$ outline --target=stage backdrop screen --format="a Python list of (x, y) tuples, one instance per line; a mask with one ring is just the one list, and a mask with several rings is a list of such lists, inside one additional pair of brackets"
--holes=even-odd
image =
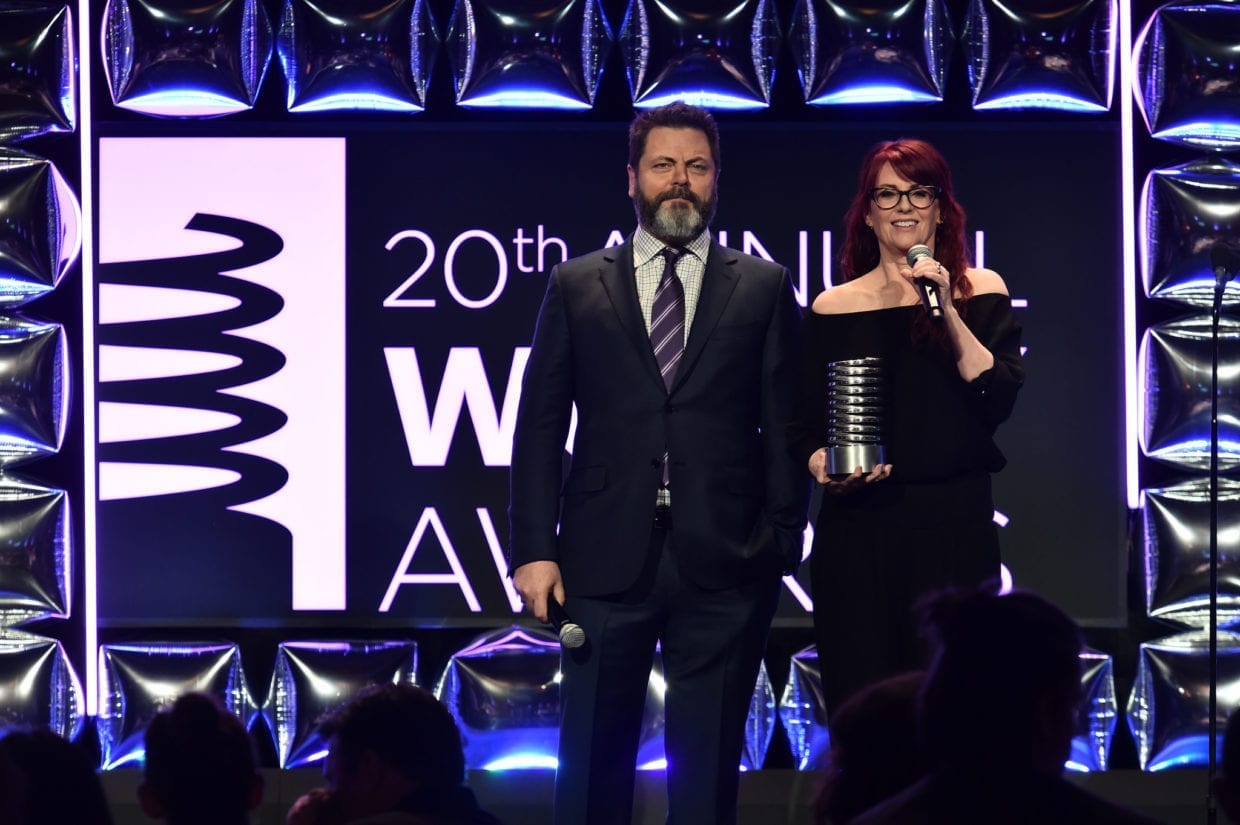
[[(623, 240), (635, 223), (626, 191), (624, 123), (528, 125), (379, 125), (293, 134), (133, 136), (115, 128), (99, 137), (96, 356), (99, 612), (104, 626), (307, 625), (365, 627), (507, 623), (521, 605), (505, 576), (506, 506), (512, 430), (535, 316), (551, 268), (566, 258)], [(1113, 123), (993, 129), (929, 124), (917, 127), (950, 161), (980, 262), (1004, 275), (1025, 331), (1027, 384), (998, 441), (1010, 461), (995, 483), (1004, 555), (1016, 584), (1044, 592), (1085, 624), (1122, 623), (1124, 552), (1118, 145)], [(901, 125), (753, 124), (724, 121), (717, 238), (726, 245), (786, 264), (803, 306), (832, 281), (844, 213), (863, 151), (875, 141), (908, 133)], [(787, 583), (779, 622), (809, 621), (805, 570)]]

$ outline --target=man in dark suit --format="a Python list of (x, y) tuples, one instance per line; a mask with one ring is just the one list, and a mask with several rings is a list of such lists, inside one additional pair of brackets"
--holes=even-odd
[[(786, 448), (785, 425), (793, 416), (799, 346), (799, 314), (785, 267), (718, 246), (707, 228), (714, 214), (719, 166), (718, 131), (708, 111), (678, 103), (640, 113), (630, 127), (628, 179), (640, 226), (625, 244), (562, 263), (551, 273), (525, 374), (514, 439), (510, 504), (513, 581), (535, 616), (546, 622), (551, 597), (585, 630), (588, 645), (564, 657), (556, 822), (560, 825), (629, 824), (632, 815), (635, 759), (653, 652), (660, 643), (667, 686), (665, 742), (668, 764), (669, 824), (722, 825), (736, 822), (737, 775), (748, 709), (783, 573), (795, 569), (801, 554), (809, 485)], [(562, 462), (574, 403), (579, 417), (567, 477)]]

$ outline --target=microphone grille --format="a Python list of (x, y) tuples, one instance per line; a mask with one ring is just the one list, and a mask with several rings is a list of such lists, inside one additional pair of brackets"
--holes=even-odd
[(924, 257), (933, 257), (933, 252), (929, 247), (923, 244), (917, 244), (910, 247), (907, 253), (907, 259), (909, 266), (913, 266), (918, 260)]
[(584, 631), (578, 624), (567, 622), (560, 627), (559, 636), (562, 647), (572, 649), (578, 648), (585, 644), (586, 638)]

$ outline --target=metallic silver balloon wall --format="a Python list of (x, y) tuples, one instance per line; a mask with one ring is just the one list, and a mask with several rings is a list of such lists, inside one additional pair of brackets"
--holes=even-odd
[[(82, 731), (85, 711), (82, 687), (63, 643), (42, 633), (60, 634), (70, 616), (76, 551), (70, 527), (70, 492), (40, 480), (40, 460), (57, 454), (63, 445), (70, 401), (69, 346), (63, 324), (41, 316), (38, 300), (56, 290), (75, 263), (80, 249), (81, 214), (75, 191), (55, 163), (40, 152), (74, 142), (77, 117), (74, 15), (64, 4), (2, 4), (0, 12), (0, 138), (0, 697), (0, 723), (45, 726), (69, 738)], [(35, 632), (22, 629), (37, 624)]]
[[(1181, 628), (1181, 632), (1142, 644), (1127, 716), (1143, 770), (1206, 764), (1208, 757), (1210, 498), (1208, 475), (1211, 445), (1210, 386), (1212, 350), (1211, 313), (1215, 280), (1209, 255), (1216, 242), (1240, 244), (1240, 169), (1227, 154), (1240, 148), (1240, 67), (1234, 49), (1240, 38), (1240, 7), (1227, 2), (1171, 3), (1157, 7), (1139, 26), (1133, 53), (1134, 90), (1151, 154), (1169, 149), (1183, 161), (1144, 170), (1144, 185), (1138, 197), (1138, 259), (1149, 317), (1160, 318), (1143, 330), (1137, 367), (1143, 476), (1167, 481), (1141, 489), (1142, 550), (1145, 608), (1149, 616)], [(1226, 474), (1240, 464), (1240, 344), (1240, 286), (1227, 285), (1220, 324), (1218, 442), (1220, 470)], [(1240, 615), (1240, 494), (1236, 481), (1224, 477), (1218, 492), (1218, 624), (1233, 624)], [(1234, 635), (1221, 632), (1218, 639), (1217, 708), (1219, 731), (1240, 700), (1240, 648)]]
[[(61, 641), (18, 629), (34, 623), (51, 634), (73, 621), (71, 583), (82, 552), (72, 539), (69, 492), (39, 481), (40, 461), (61, 450), (71, 396), (70, 347), (61, 324), (39, 317), (38, 302), (74, 270), (82, 227), (74, 185), (38, 149), (77, 140), (78, 105), (92, 90), (78, 88), (78, 60), (93, 62), (113, 107), (138, 116), (177, 120), (246, 116), (272, 82), (280, 84), (287, 113), (424, 113), (438, 81), (459, 109), (591, 110), (610, 54), (616, 48), (632, 105), (643, 108), (679, 98), (720, 110), (769, 108), (780, 49), (789, 48), (805, 107), (904, 106), (899, 112), (945, 104), (951, 67), (963, 70), (973, 111), (1050, 110), (1085, 121), (1114, 107), (1119, 5), (1116, 0), (972, 1), (955, 14), (944, 0), (858, 4), (800, 0), (782, 21), (772, 0), (737, 0), (725, 13), (701, 4), (631, 0), (611, 20), (598, 0), (516, 3), (458, 0), (440, 21), (425, 1), (112, 0), (92, 5), (0, 2), (0, 240), (0, 685), (34, 685), (0, 704), (0, 722), (39, 722), (76, 737), (85, 716), (79, 677)], [(1144, 491), (1142, 553), (1147, 614), (1180, 625), (1186, 632), (1143, 645), (1127, 715), (1143, 767), (1151, 769), (1198, 759), (1206, 722), (1196, 702), (1204, 676), (1202, 644), (1206, 511), (1203, 481), (1208, 442), (1204, 372), (1208, 370), (1209, 249), (1218, 240), (1240, 241), (1240, 170), (1226, 154), (1240, 148), (1240, 87), (1233, 44), (1240, 42), (1240, 5), (1219, 2), (1165, 4), (1138, 23), (1133, 74), (1144, 139), (1184, 155), (1172, 164), (1147, 169), (1138, 202), (1139, 264), (1151, 313), (1169, 312), (1143, 332), (1140, 363), (1143, 459), (1172, 480)], [(417, 673), (417, 644), (408, 640), (329, 639), (280, 643), (264, 701), (254, 701), (236, 640), (107, 644), (98, 653), (99, 738), (107, 768), (136, 760), (144, 723), (182, 689), (209, 690), (249, 723), (266, 720), (282, 767), (304, 765), (322, 754), (313, 721), (367, 684), (396, 680), (433, 682), (462, 723), (471, 767), (545, 761), (554, 753), (557, 659), (553, 638), (539, 630), (506, 626), (483, 635), (455, 654), (440, 677)], [(778, 712), (799, 768), (818, 766), (827, 742), (816, 652), (796, 653)], [(1105, 769), (1117, 710), (1111, 657), (1091, 650), (1083, 656), (1087, 704), (1082, 713), (1072, 765), (1084, 770)], [(1223, 324), (1222, 467), (1240, 465), (1240, 319)], [(1240, 617), (1240, 491), (1231, 480), (1223, 486), (1219, 548), (1224, 618)], [(744, 764), (761, 767), (775, 724), (774, 689), (765, 671), (755, 687)], [(653, 669), (643, 760), (661, 759), (661, 670)], [(1221, 662), (1221, 713), (1240, 700), (1240, 660), (1229, 636)], [(75, 15), (100, 10), (100, 34), (91, 54), (76, 55)], [(1235, 313), (1240, 285), (1227, 292), (1227, 312)], [(442, 51), (447, 71), (431, 72)]]

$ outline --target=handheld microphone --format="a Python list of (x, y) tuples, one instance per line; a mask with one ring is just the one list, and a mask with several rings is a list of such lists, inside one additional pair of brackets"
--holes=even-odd
[(557, 630), (562, 647), (568, 649), (580, 648), (586, 641), (586, 636), (583, 630), (579, 625), (572, 621), (562, 605), (553, 594), (548, 594), (547, 601), (548, 623)]
[[(917, 287), (926, 313), (932, 319), (940, 321), (943, 317), (943, 311), (936, 285), (931, 281), (923, 277), (913, 279)], [(923, 258), (933, 258), (933, 253), (927, 245), (917, 244), (909, 248), (907, 255), (907, 260), (910, 267), (914, 266), (917, 261)]]

